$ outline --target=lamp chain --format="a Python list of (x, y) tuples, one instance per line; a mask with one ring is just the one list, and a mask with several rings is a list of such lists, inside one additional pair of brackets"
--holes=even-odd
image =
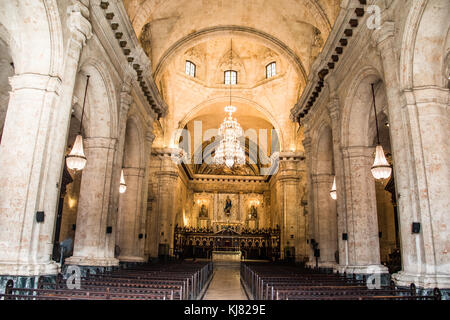
[(82, 130), (83, 118), (84, 118), (85, 106), (87, 96), (88, 86), (89, 85), (90, 75), (87, 75), (87, 78), (85, 92), (83, 104), (82, 114), (81, 117), (79, 133), (81, 135)]
[(379, 131), (377, 115), (376, 105), (375, 94), (374, 83), (371, 84), (372, 90), (373, 102), (375, 117), (376, 126), (377, 136), (377, 140), (379, 146), (380, 144)]

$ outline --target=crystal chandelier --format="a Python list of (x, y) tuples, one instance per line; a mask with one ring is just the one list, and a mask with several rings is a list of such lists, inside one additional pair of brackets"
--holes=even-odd
[(385, 179), (390, 177), (392, 170), (391, 166), (389, 164), (386, 159), (383, 148), (380, 143), (377, 116), (375, 100), (374, 84), (372, 84), (372, 92), (374, 108), (377, 133), (377, 142), (376, 153), (374, 163), (371, 169), (372, 174), (376, 180)]
[[(243, 131), (236, 119), (233, 119), (232, 114), (238, 109), (232, 105), (231, 86), (231, 80), (230, 82), (230, 105), (225, 107), (225, 111), (229, 114), (225, 119), (219, 130), (219, 135), (223, 137), (215, 151), (214, 162), (219, 165), (226, 164), (230, 169), (236, 164), (240, 165), (245, 164), (245, 153), (238, 138), (243, 137)], [(231, 45), (231, 67), (232, 65), (232, 43)]]
[(83, 138), (81, 134), (82, 127), (85, 108), (86, 99), (90, 76), (88, 74), (86, 85), (82, 112), (79, 133), (76, 138), (74, 145), (68, 156), (67, 154), (66, 161), (67, 166), (70, 170), (74, 170), (75, 172), (82, 171), (85, 167), (87, 160), (84, 152), (83, 145)]
[(337, 198), (336, 183), (336, 177), (335, 175), (332, 187), (330, 193), (331, 198), (334, 200), (338, 199)]

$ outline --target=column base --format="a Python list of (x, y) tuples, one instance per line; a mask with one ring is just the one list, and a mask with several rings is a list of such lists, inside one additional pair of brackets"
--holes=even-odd
[(73, 256), (65, 260), (65, 264), (68, 265), (86, 266), (95, 267), (109, 267), (118, 266), (119, 264), (119, 260), (115, 258), (95, 258), (79, 257)]
[(12, 263), (4, 262), (0, 261), (0, 275), (20, 276), (31, 277), (44, 275), (43, 276), (57, 275), (60, 271), (61, 267), (59, 263), (52, 261), (43, 264), (25, 263)]
[(38, 284), (39, 278), (41, 278), (42, 283), (52, 283), (52, 284), (56, 283), (57, 275), (37, 276), (12, 276), (7, 275), (3, 276), (0, 276), (0, 293), (4, 294), (8, 280), (12, 280), (14, 288), (29, 289), (38, 289)]
[[(323, 269), (326, 271), (332, 271), (335, 269), (336, 265), (336, 263), (334, 262), (330, 262), (322, 261), (324, 262), (319, 261), (318, 263), (318, 267), (321, 269)], [(308, 261), (305, 265), (310, 268), (316, 268), (316, 262), (314, 261)]]
[[(391, 276), (389, 272), (387, 267), (382, 265), (366, 265), (362, 266), (346, 266), (344, 271), (347, 273), (347, 277), (354, 277), (358, 280), (363, 280), (364, 277), (368, 281), (366, 285), (376, 285), (387, 286), (390, 284)], [(373, 283), (373, 281), (377, 282), (379, 283)]]
[(392, 275), (392, 277), (395, 282), (397, 286), (405, 287), (409, 287), (413, 282), (416, 287), (420, 288), (429, 289), (439, 288), (440, 289), (450, 289), (450, 275), (440, 274), (436, 274), (432, 275), (428, 274), (417, 274), (409, 273), (405, 271), (401, 271)]
[(361, 266), (346, 266), (344, 271), (348, 274), (362, 274), (366, 275), (377, 274), (389, 274), (389, 271), (387, 267), (383, 265), (363, 265)]
[(334, 268), (334, 272), (337, 273), (337, 272), (341, 274), (343, 274), (343, 273), (348, 271), (346, 271), (347, 267), (348, 266), (336, 264)]
[(146, 258), (135, 256), (119, 256), (118, 259), (121, 262), (143, 262), (148, 261), (144, 259)]

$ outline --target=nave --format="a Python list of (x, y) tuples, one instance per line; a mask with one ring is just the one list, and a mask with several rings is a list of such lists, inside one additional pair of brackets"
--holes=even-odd
[(66, 279), (60, 274), (55, 283), (47, 283), (43, 278), (39, 279), (37, 289), (15, 288), (12, 279), (7, 283), (5, 293), (0, 295), (0, 300), (222, 300), (226, 301), (249, 300), (384, 300), (388, 301), (407, 300), (442, 300), (442, 292), (436, 287), (432, 295), (424, 294), (413, 284), (407, 289), (398, 288), (393, 281), (388, 285), (383, 285), (374, 279), (373, 283), (365, 277), (361, 279), (345, 274), (331, 273), (318, 269), (312, 269), (284, 263), (256, 262), (192, 261), (190, 262), (176, 262), (149, 264), (136, 264), (105, 272), (89, 271), (80, 278), (79, 283), (70, 276)]
[[(177, 300), (224, 299), (386, 299), (449, 299), (450, 287), (450, 112), (450, 0), (13, 0), (0, 0), (0, 293), (3, 299)], [(231, 255), (236, 263), (217, 265), (216, 254)]]

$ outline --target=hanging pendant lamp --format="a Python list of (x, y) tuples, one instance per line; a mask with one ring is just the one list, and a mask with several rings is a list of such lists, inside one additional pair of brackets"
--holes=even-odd
[(371, 169), (372, 174), (376, 180), (386, 179), (390, 177), (392, 169), (387, 160), (382, 146), (380, 142), (377, 115), (375, 100), (375, 95), (374, 84), (372, 84), (372, 92), (374, 108), (377, 134), (377, 142), (376, 153), (374, 163)]
[(121, 194), (125, 193), (127, 189), (127, 186), (125, 182), (123, 169), (122, 168), (120, 182), (120, 186), (119, 190)]
[(331, 198), (334, 200), (338, 199), (337, 198), (336, 181), (336, 176), (334, 176), (334, 179), (332, 187), (330, 193)]
[(66, 158), (66, 163), (68, 168), (76, 172), (81, 171), (85, 168), (87, 160), (84, 152), (83, 143), (83, 138), (81, 134), (83, 120), (85, 108), (86, 99), (90, 76), (88, 74), (87, 78), (82, 112), (79, 132), (75, 140), (74, 146), (69, 154)]
[[(238, 139), (243, 136), (243, 131), (237, 119), (233, 119), (232, 114), (238, 109), (232, 105), (232, 96), (231, 92), (232, 88), (232, 82), (230, 78), (230, 105), (225, 107), (225, 110), (229, 115), (222, 124), (219, 130), (219, 135), (223, 137), (219, 144), (219, 145), (215, 152), (214, 161), (216, 164), (220, 165), (224, 164), (230, 168), (231, 168), (236, 164), (240, 165), (245, 164), (245, 153)], [(231, 66), (230, 70), (232, 70), (232, 56), (233, 52), (232, 41), (231, 44)]]

